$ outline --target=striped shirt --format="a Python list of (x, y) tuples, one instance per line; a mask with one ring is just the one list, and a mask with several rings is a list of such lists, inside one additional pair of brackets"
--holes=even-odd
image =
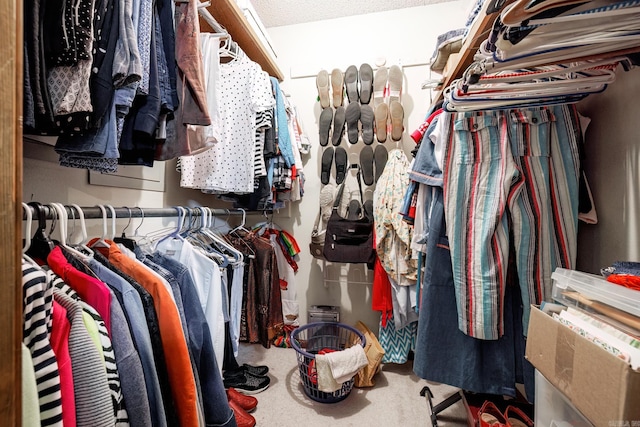
[(81, 300), (75, 291), (58, 277), (54, 281), (54, 285), (72, 298), (80, 303), (84, 312), (87, 313), (98, 329), (100, 349), (102, 354), (113, 406), (113, 415), (116, 421), (116, 426), (129, 426), (129, 420), (122, 393), (119, 374), (116, 361), (115, 353), (103, 319), (93, 307)]
[(50, 330), (52, 317), (53, 289), (48, 283), (46, 274), (38, 268), (23, 260), (22, 265), (23, 311), (23, 342), (30, 351), (33, 362), (38, 393), (38, 397), (40, 408), (40, 418), (42, 426), (62, 426), (62, 404), (60, 386), (60, 380), (57, 362), (50, 343)]
[(72, 368), (74, 380), (76, 407), (76, 417), (78, 425), (90, 425), (94, 427), (103, 426), (115, 426), (115, 419), (113, 415), (113, 407), (104, 363), (101, 358), (99, 353), (89, 335), (84, 324), (81, 305), (59, 288), (54, 288), (54, 296), (56, 301), (66, 309), (68, 317), (71, 323), (71, 328), (69, 336), (69, 350), (72, 362)]

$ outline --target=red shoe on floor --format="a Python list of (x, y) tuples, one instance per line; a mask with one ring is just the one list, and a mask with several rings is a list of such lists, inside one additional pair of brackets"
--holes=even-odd
[(236, 421), (237, 427), (253, 427), (256, 425), (256, 421), (254, 417), (244, 410), (237, 402), (233, 400), (229, 400), (229, 405), (234, 413)]
[(227, 396), (229, 401), (233, 400), (242, 408), (247, 412), (252, 412), (256, 407), (259, 401), (255, 397), (243, 394), (233, 388), (226, 389)]
[(515, 427), (533, 427), (534, 423), (523, 411), (516, 407), (510, 405), (505, 409), (504, 415), (508, 422), (510, 426)]
[(486, 400), (478, 413), (478, 418), (480, 423), (480, 427), (505, 427), (509, 426), (504, 416), (495, 405), (492, 401)]

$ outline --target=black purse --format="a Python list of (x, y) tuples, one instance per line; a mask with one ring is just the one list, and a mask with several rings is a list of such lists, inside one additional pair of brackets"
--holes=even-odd
[[(374, 238), (374, 225), (372, 220), (365, 215), (357, 219), (350, 219), (341, 217), (338, 212), (338, 207), (342, 198), (346, 177), (339, 189), (333, 205), (332, 213), (327, 223), (323, 251), (324, 256), (327, 261), (345, 263), (366, 263), (371, 265), (375, 261)], [(359, 188), (360, 200), (362, 206), (362, 197), (361, 172), (358, 165), (353, 166), (358, 169), (357, 176)]]

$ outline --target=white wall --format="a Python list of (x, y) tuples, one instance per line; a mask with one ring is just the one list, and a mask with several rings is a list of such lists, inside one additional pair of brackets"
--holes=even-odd
[[(85, 170), (58, 166), (58, 156), (50, 146), (24, 142), (23, 178), (23, 202), (36, 201), (43, 203), (57, 202), (65, 204), (75, 203), (81, 206), (93, 206), (99, 204), (109, 204), (115, 207), (127, 206), (132, 207), (158, 208), (179, 205), (191, 206), (202, 205), (213, 207), (226, 208), (230, 206), (209, 195), (205, 195), (198, 191), (179, 188), (179, 176), (175, 169), (175, 160), (166, 162), (165, 167), (165, 192), (92, 185), (89, 184), (89, 173)], [(139, 230), (141, 234), (167, 226), (175, 226), (176, 219), (145, 218)], [(90, 237), (102, 234), (102, 221), (95, 220), (87, 220), (87, 226)], [(118, 235), (128, 223), (128, 219), (117, 219)], [(142, 223), (139, 219), (133, 219), (131, 228), (126, 231), (130, 236), (134, 229)], [(231, 218), (230, 222), (235, 224), (239, 218)]]
[[(378, 327), (379, 313), (371, 310), (371, 276), (362, 265), (324, 265), (310, 256), (308, 250), (311, 231), (319, 206), (321, 148), (318, 141), (318, 120), (321, 110), (317, 97), (315, 77), (320, 70), (338, 68), (344, 71), (350, 65), (360, 66), (365, 61), (374, 67), (378, 58), (386, 58), (386, 65), (402, 65), (405, 76), (402, 99), (405, 112), (405, 132), (402, 145), (407, 153), (415, 146), (408, 134), (422, 122), (431, 102), (429, 90), (421, 90), (421, 84), (431, 76), (427, 63), (434, 51), (437, 35), (464, 25), (467, 3), (460, 1), (322, 21), (295, 25), (269, 28), (268, 32), (275, 45), (279, 65), (286, 76), (282, 86), (297, 107), (312, 145), (311, 153), (304, 157), (305, 193), (302, 202), (295, 206), (292, 217), (276, 219), (282, 227), (292, 230), (302, 249), (297, 276), (298, 296), (301, 309), (301, 320), (306, 321), (306, 307), (319, 304), (341, 306), (341, 320), (351, 325), (360, 319), (375, 331)], [(350, 162), (357, 162), (362, 143), (349, 147), (345, 137), (342, 145), (348, 152)], [(396, 146), (389, 140), (384, 144), (389, 151)], [(371, 197), (372, 188), (365, 196)]]
[(590, 96), (579, 104), (579, 111), (593, 120), (587, 128), (585, 147), (586, 156), (585, 167), (593, 194), (598, 216), (598, 225), (580, 224), (579, 234), (578, 269), (595, 273), (599, 273), (600, 268), (608, 266), (615, 261), (640, 261), (640, 132), (638, 128), (640, 117), (640, 70), (635, 70), (619, 74), (615, 83), (611, 85), (601, 94)]

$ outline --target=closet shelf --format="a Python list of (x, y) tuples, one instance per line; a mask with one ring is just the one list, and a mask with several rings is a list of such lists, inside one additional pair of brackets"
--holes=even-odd
[[(241, 10), (234, 0), (215, 0), (212, 5), (207, 7), (207, 9), (219, 24), (223, 26), (232, 38), (248, 56), (252, 60), (261, 65), (263, 70), (280, 81), (284, 80), (284, 76), (274, 59), (261, 41)], [(205, 20), (200, 18), (201, 32), (212, 32), (214, 31), (209, 24)]]
[[(443, 91), (456, 79), (462, 76), (467, 67), (473, 62), (474, 56), (482, 42), (487, 38), (499, 11), (487, 15), (487, 10), (500, 0), (486, 0), (469, 30), (457, 57), (457, 61), (449, 68), (449, 72), (443, 76), (443, 83), (440, 90), (435, 93), (435, 102), (442, 100), (443, 96)], [(502, 8), (515, 0), (508, 0), (500, 7)]]

